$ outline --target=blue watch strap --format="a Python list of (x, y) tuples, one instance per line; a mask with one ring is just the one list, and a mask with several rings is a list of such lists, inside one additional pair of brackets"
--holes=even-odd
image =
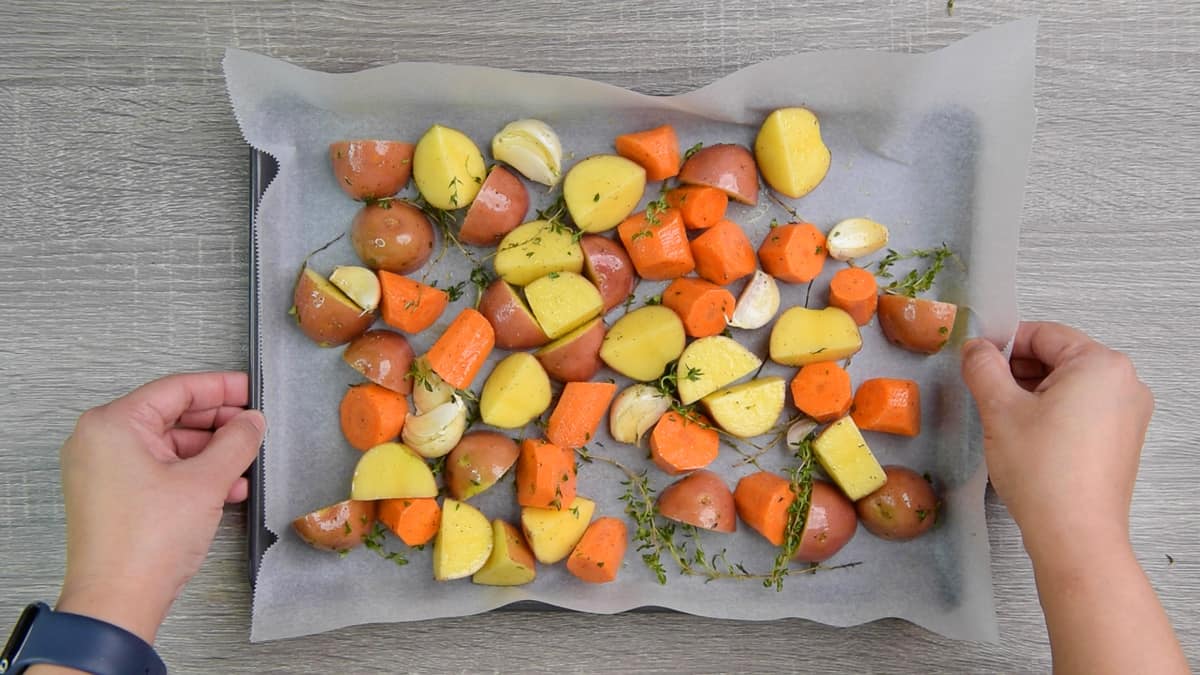
[(6, 673), (20, 673), (30, 666), (40, 664), (65, 666), (96, 675), (166, 675), (166, 667), (151, 645), (129, 631), (109, 623), (82, 615), (53, 611), (43, 603), (35, 603), (25, 611), (34, 613), (30, 620), (21, 622), (27, 627), (24, 636), (14, 634), (13, 638), (21, 642), (9, 646), (14, 648)]

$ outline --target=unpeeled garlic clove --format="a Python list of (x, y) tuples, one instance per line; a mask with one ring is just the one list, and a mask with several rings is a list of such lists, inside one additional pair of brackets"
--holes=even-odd
[(799, 448), (802, 442), (812, 434), (818, 426), (817, 422), (807, 417), (803, 417), (789, 425), (786, 434), (786, 441), (788, 449), (793, 451)]
[(863, 217), (846, 219), (836, 224), (826, 237), (826, 247), (830, 256), (836, 260), (843, 261), (864, 257), (881, 249), (888, 244), (889, 236), (888, 227)]
[(558, 136), (551, 127), (544, 122), (534, 119), (521, 119), (509, 123), (492, 138), (492, 154), (495, 159), (509, 165), (530, 180), (552, 187), (562, 178), (562, 149)]
[(448, 402), (453, 398), (455, 391), (453, 387), (443, 381), (428, 365), (427, 361), (422, 358), (414, 362), (412, 372), (416, 373), (414, 380), (412, 393), (415, 407), (418, 414), (427, 413)]
[(671, 400), (652, 386), (645, 384), (635, 384), (622, 391), (614, 400), (609, 413), (610, 432), (615, 441), (639, 445), (642, 436), (670, 409)]
[(774, 318), (780, 306), (780, 293), (776, 282), (773, 277), (760, 270), (757, 270), (740, 295), (732, 315), (728, 320), (729, 326), (745, 329), (757, 329), (767, 324)]
[(423, 414), (409, 415), (405, 421), (401, 436), (405, 444), (424, 457), (437, 458), (448, 454), (459, 442), (466, 429), (466, 406), (458, 396), (453, 396), (450, 401), (442, 404)]

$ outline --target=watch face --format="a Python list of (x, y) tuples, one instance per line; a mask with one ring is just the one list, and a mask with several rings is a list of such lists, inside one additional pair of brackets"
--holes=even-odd
[(27, 606), (21, 615), (0, 656), (0, 675), (6, 672), (14, 661), (36, 617), (42, 610), (43, 605), (35, 603)]

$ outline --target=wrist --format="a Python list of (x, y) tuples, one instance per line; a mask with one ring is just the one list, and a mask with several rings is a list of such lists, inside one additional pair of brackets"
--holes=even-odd
[(1084, 525), (1053, 527), (1021, 527), (1023, 543), (1037, 573), (1062, 572), (1071, 573), (1087, 569), (1098, 564), (1133, 555), (1132, 546), (1129, 540), (1128, 530), (1123, 524), (1110, 524), (1101, 522)]
[(56, 611), (78, 614), (101, 620), (129, 631), (153, 646), (158, 629), (166, 615), (170, 602), (156, 598), (145, 592), (144, 584), (123, 583), (119, 580), (111, 579), (100, 581), (79, 581), (69, 579), (65, 581), (56, 606)]

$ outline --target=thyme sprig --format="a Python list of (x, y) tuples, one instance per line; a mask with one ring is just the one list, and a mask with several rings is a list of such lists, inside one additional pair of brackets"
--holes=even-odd
[[(953, 251), (944, 243), (935, 249), (914, 249), (906, 253), (901, 253), (893, 249), (887, 249), (885, 256), (875, 263), (876, 269), (875, 275), (882, 279), (892, 279), (892, 281), (881, 289), (888, 294), (914, 297), (931, 289), (937, 276), (944, 268), (946, 260), (953, 258), (958, 259)], [(910, 270), (906, 275), (899, 279), (895, 279), (891, 269), (897, 262), (913, 259), (929, 262), (922, 271), (919, 266)]]
[(407, 565), (409, 561), (401, 551), (390, 551), (383, 545), (387, 534), (387, 530), (381, 523), (376, 522), (371, 532), (363, 538), (363, 545), (368, 549), (373, 551), (381, 557), (394, 563), (399, 566)]
[(784, 543), (776, 557), (770, 575), (763, 582), (764, 587), (775, 587), (777, 591), (782, 590), (784, 577), (791, 573), (792, 568), (790, 564), (800, 545), (811, 503), (812, 485), (812, 474), (814, 462), (812, 442), (816, 435), (815, 430), (797, 442), (794, 452), (798, 465), (789, 470), (790, 487), (795, 497), (789, 508), (785, 532)]

